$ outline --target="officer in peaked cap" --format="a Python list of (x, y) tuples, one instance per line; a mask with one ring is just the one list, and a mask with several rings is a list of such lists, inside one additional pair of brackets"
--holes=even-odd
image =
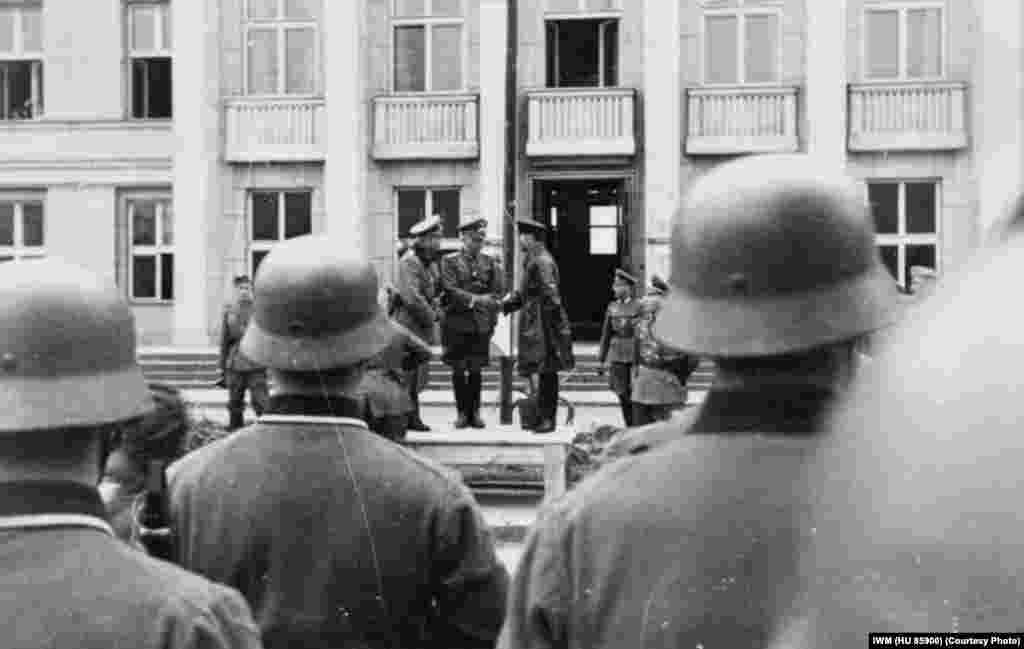
[(613, 301), (607, 306), (599, 346), (598, 359), (601, 372), (607, 367), (609, 387), (619, 400), (624, 422), (627, 427), (633, 425), (633, 407), (631, 399), (633, 370), (636, 357), (634, 329), (639, 311), (639, 303), (634, 294), (637, 279), (622, 269), (615, 269), (612, 285)]
[[(412, 246), (400, 259), (396, 289), (400, 299), (394, 316), (396, 321), (429, 345), (437, 344), (436, 333), (441, 316), (440, 295), (440, 271), (438, 263), (441, 237), (441, 221), (436, 215), (414, 224), (408, 233), (413, 239)], [(424, 363), (410, 364), (407, 381), (414, 409), (409, 417), (408, 429), (414, 431), (429, 431), (430, 427), (422, 421), (419, 406), (419, 394), (426, 382), (428, 364)]]
[[(716, 380), (704, 403), (689, 416), (661, 424), (675, 429), (675, 438), (658, 449), (615, 461), (542, 513), (526, 547), (513, 587), (509, 616), (499, 647), (567, 646), (567, 639), (584, 637), (594, 646), (610, 645), (625, 637), (638, 646), (767, 647), (793, 594), (799, 590), (798, 557), (813, 535), (814, 488), (794, 489), (794, 482), (821, 441), (825, 414), (847, 385), (856, 338), (893, 321), (896, 289), (875, 248), (872, 222), (858, 185), (839, 171), (801, 155), (755, 156), (724, 164), (695, 181), (673, 223), (670, 289), (653, 327), (656, 336), (670, 346), (717, 361)], [(572, 545), (574, 558), (568, 566), (559, 549)], [(602, 611), (599, 624), (589, 622), (594, 610)]]
[(114, 536), (97, 488), (112, 438), (118, 427), (144, 417), (153, 407), (136, 358), (134, 318), (115, 290), (84, 269), (55, 259), (10, 262), (0, 265), (0, 622), (6, 647), (259, 648), (259, 634), (247, 605), (238, 593), (134, 550)]
[(503, 268), (495, 258), (482, 252), (486, 234), (487, 220), (480, 217), (461, 224), (458, 229), (462, 238), (462, 249), (445, 257), (442, 263), (441, 282), (445, 297), (445, 304), (441, 330), (444, 362), (452, 367), (452, 380), (457, 408), (456, 428), (485, 428), (480, 416), (482, 381), (482, 369), (490, 363), (490, 345), (500, 309), (500, 301), (504, 294)]
[(255, 287), (255, 311), (241, 349), (268, 370), (272, 392), (266, 413), (253, 425), (181, 459), (170, 470), (171, 508), (184, 567), (238, 588), (255, 607), (266, 648), (341, 647), (492, 646), (502, 622), (507, 578), (473, 495), (446, 470), (369, 431), (363, 420), (364, 406), (358, 395), (366, 363), (394, 340), (396, 330), (380, 304), (378, 278), (372, 263), (341, 241), (322, 236), (301, 236), (278, 244), (263, 261)]

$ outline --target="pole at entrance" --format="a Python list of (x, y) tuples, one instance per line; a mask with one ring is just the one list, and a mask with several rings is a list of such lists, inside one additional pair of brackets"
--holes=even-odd
[[(504, 212), (504, 265), (506, 286), (512, 288), (515, 280), (516, 240), (516, 175), (518, 134), (517, 49), (518, 25), (517, 0), (507, 0), (506, 67), (505, 159)], [(513, 417), (512, 395), (513, 367), (514, 362), (512, 356), (501, 356), (500, 361), (500, 381), (499, 392), (501, 424), (511, 424)], [(514, 335), (515, 327), (509, 327), (510, 336)], [(507, 349), (512, 350), (511, 343)]]

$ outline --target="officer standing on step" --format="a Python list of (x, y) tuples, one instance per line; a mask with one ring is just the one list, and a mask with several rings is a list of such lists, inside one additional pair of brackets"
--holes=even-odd
[(267, 649), (302, 647), (492, 647), (503, 619), (507, 578), (479, 508), (469, 490), (443, 468), (371, 432), (364, 421), (364, 400), (358, 395), (366, 361), (385, 348), (397, 333), (379, 301), (379, 281), (372, 263), (341, 240), (323, 236), (302, 236), (279, 243), (263, 262), (256, 284), (256, 309), (241, 346), (246, 355), (269, 368), (272, 392), (266, 413), (253, 425), (219, 443), (206, 446), (184, 457), (170, 469), (171, 511), (183, 566), (240, 590), (254, 606)]
[(24, 648), (259, 649), (259, 634), (247, 604), (237, 592), (137, 551), (115, 537), (97, 489), (112, 439), (119, 427), (137, 421), (153, 408), (136, 356), (134, 317), (114, 288), (82, 269), (54, 259), (8, 262), (0, 266), (0, 596), (0, 646)]
[(638, 280), (621, 269), (616, 269), (612, 285), (614, 299), (607, 308), (603, 325), (598, 354), (599, 372), (605, 371), (606, 362), (610, 390), (617, 395), (622, 411), (624, 422), (627, 427), (633, 425), (633, 409), (631, 399), (631, 381), (636, 351), (634, 329), (638, 312), (638, 302), (632, 293)]
[(462, 250), (447, 256), (443, 259), (441, 278), (445, 301), (442, 330), (443, 361), (452, 368), (452, 380), (458, 415), (454, 426), (461, 429), (469, 426), (482, 429), (485, 425), (480, 416), (482, 384), (482, 368), (489, 364), (491, 340), (496, 324), (504, 289), (503, 269), (496, 259), (482, 252), (486, 234), (487, 221), (481, 217), (460, 225), (459, 229), (463, 244)]
[(267, 399), (267, 386), (265, 369), (254, 363), (239, 350), (239, 344), (249, 323), (253, 309), (252, 285), (248, 276), (241, 275), (234, 278), (233, 282), (236, 293), (234, 301), (225, 305), (221, 327), (220, 358), (220, 369), (228, 391), (229, 431), (244, 426), (245, 394), (249, 390), (252, 407), (258, 417), (263, 412)]

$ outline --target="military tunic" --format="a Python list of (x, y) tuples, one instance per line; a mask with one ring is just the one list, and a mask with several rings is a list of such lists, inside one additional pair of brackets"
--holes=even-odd
[(253, 408), (257, 415), (263, 412), (268, 396), (268, 392), (265, 369), (261, 367), (245, 356), (240, 349), (240, 344), (252, 315), (253, 302), (236, 302), (225, 305), (222, 318), (220, 350), (220, 367), (228, 387), (228, 411), (235, 413), (236, 425), (241, 425), (240, 419), (244, 406), (245, 390), (249, 390)]
[(436, 263), (427, 261), (413, 248), (403, 255), (399, 263), (399, 271), (396, 290), (400, 299), (396, 309), (395, 320), (429, 345), (436, 344), (436, 330), (439, 317), (439, 292), (440, 288), (439, 273)]
[(635, 324), (639, 311), (639, 302), (632, 298), (624, 300), (616, 300), (610, 303), (606, 311), (599, 348), (598, 361), (602, 364), (606, 362), (610, 364), (608, 375), (610, 388), (615, 394), (629, 399), (631, 394), (631, 376), (636, 354), (634, 331)]
[[(491, 337), (496, 326), (500, 300), (504, 292), (504, 281), (502, 267), (496, 259), (483, 253), (473, 256), (461, 251), (447, 256), (442, 262), (441, 281), (445, 304), (441, 330), (444, 352), (442, 360), (453, 367), (477, 370), (489, 364)], [(494, 306), (488, 307), (479, 298), (485, 296), (495, 299)]]

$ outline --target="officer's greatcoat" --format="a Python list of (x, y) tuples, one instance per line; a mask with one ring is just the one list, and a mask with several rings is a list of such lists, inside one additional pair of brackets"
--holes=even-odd
[(439, 285), (439, 271), (436, 263), (424, 261), (414, 247), (404, 254), (400, 261), (396, 289), (400, 297), (395, 316), (396, 321), (429, 344), (437, 344), (435, 333), (438, 319)]
[(520, 309), (518, 336), (518, 372), (523, 375), (572, 369), (575, 365), (570, 324), (560, 296), (558, 267), (550, 253), (543, 248), (538, 251), (524, 255), (523, 271), (519, 288), (508, 301), (509, 310)]
[(636, 356), (634, 330), (639, 310), (639, 303), (636, 299), (631, 298), (624, 300), (615, 300), (607, 307), (600, 340), (598, 358), (599, 362), (613, 364), (609, 374), (610, 390), (629, 399), (630, 393), (630, 372)]
[(442, 263), (441, 283), (445, 298), (444, 317), (442, 323), (442, 337), (446, 362), (467, 362), (473, 365), (483, 365), (488, 361), (489, 342), (497, 322), (498, 307), (489, 308), (478, 300), (471, 306), (473, 299), (485, 296), (500, 300), (504, 292), (504, 281), (502, 267), (496, 259), (483, 253), (472, 256), (462, 250), (445, 257)]
[(222, 318), (220, 351), (220, 359), (221, 369), (226, 372), (250, 372), (264, 369), (254, 363), (241, 352), (239, 345), (251, 318), (253, 310), (253, 303), (237, 301), (224, 305)]

